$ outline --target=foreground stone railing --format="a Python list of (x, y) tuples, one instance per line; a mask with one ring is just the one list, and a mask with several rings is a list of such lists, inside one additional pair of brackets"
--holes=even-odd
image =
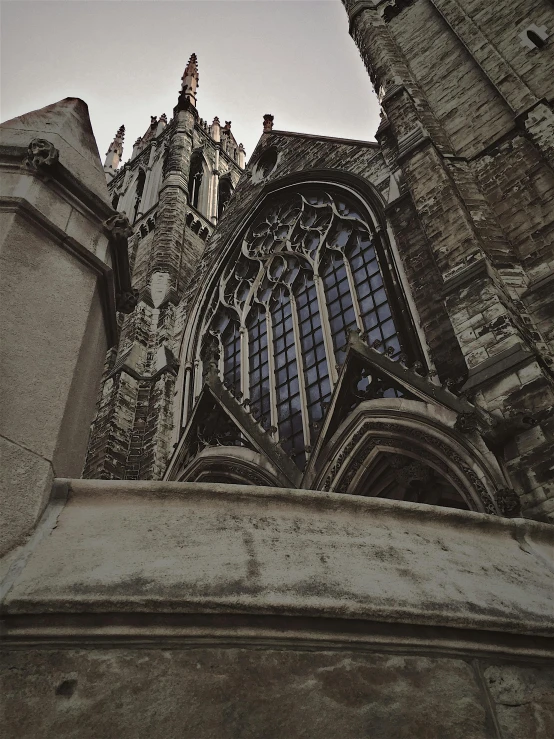
[[(2, 593), (9, 726), (16, 736), (80, 736), (208, 736), (441, 737), (549, 737), (549, 702), (554, 696), (554, 674), (551, 664), (553, 625), (553, 529), (547, 524), (413, 504), (319, 492), (218, 484), (58, 480), (41, 522), (27, 544), (12, 554)], [(499, 724), (517, 733), (492, 733)]]

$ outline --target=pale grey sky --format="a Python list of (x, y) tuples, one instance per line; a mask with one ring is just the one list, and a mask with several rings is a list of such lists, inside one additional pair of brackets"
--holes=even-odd
[(368, 76), (348, 31), (347, 16), (339, 0), (6, 0), (1, 3), (1, 41), (0, 112), (3, 121), (71, 95), (87, 101), (102, 160), (118, 126), (126, 124), (125, 161), (130, 156), (134, 140), (148, 128), (151, 115), (171, 114), (179, 93), (181, 76), (192, 51), (198, 55), (200, 75), (197, 110), (210, 123), (214, 116), (230, 121), (237, 140), (243, 142), (249, 157), (261, 133), (263, 113), (273, 113), (277, 129), (368, 140), (373, 139), (379, 121), (378, 107)]

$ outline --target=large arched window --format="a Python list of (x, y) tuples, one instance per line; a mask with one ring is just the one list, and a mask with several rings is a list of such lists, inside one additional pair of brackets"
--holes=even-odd
[(210, 301), (212, 308), (202, 328), (217, 336), (221, 344), (220, 374), (223, 381), (234, 394), (249, 401), (251, 412), (274, 436), (302, 470), (315, 441), (344, 357), (349, 329), (358, 329), (368, 343), (378, 342), (393, 359), (405, 350), (399, 328), (399, 305), (389, 270), (390, 256), (368, 209), (354, 194), (331, 186), (311, 186), (282, 190), (262, 209), (244, 235), (240, 247), (233, 255)]

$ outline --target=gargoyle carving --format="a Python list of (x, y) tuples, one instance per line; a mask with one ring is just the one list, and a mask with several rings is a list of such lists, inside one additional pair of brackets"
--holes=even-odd
[(133, 235), (133, 229), (127, 217), (120, 213), (116, 213), (105, 221), (103, 225), (111, 234), (112, 239), (116, 241), (129, 239), (128, 238)]
[(131, 289), (120, 293), (116, 297), (116, 311), (126, 314), (129, 314), (133, 312), (137, 304), (139, 294), (137, 289)]
[(28, 147), (28, 153), (24, 163), (30, 168), (37, 170), (52, 167), (59, 159), (59, 150), (48, 140), (39, 138), (35, 138), (30, 143)]

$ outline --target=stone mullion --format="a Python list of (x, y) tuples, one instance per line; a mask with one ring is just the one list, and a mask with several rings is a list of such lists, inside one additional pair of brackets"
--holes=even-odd
[(338, 378), (335, 355), (330, 327), (324, 288), (321, 278), (318, 274), (314, 274), (313, 277), (316, 290), (320, 318), (328, 367), (329, 375), (332, 387), (334, 387)]
[(273, 336), (273, 332), (271, 316), (272, 315), (268, 304), (265, 311), (265, 317), (267, 333), (268, 364), (270, 399), (270, 409), (271, 427), (278, 430), (278, 421), (275, 379), (276, 381)]
[[(348, 281), (353, 306), (358, 330), (363, 333), (365, 329), (363, 323), (360, 310), (356, 288), (349, 261), (345, 253), (342, 254)], [(346, 341), (347, 337), (345, 337)]]
[(309, 420), (307, 411), (308, 403), (306, 392), (305, 383), (304, 365), (302, 354), (302, 348), (300, 340), (300, 329), (298, 321), (298, 311), (294, 294), (290, 291), (291, 312), (293, 325), (293, 332), (295, 347), (297, 370), (302, 411), (301, 416), (302, 420), (304, 443), (307, 458), (309, 458), (310, 436)]
[(240, 338), (240, 368), (241, 390), (243, 398), (249, 399), (249, 332), (245, 325), (241, 324), (239, 328)]

